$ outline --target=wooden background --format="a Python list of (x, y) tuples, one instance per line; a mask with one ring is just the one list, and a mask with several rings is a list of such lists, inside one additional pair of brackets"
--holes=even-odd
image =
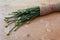
[(5, 16), (8, 16), (8, 13), (12, 13), (11, 12), (16, 10), (25, 8), (35, 6), (36, 6), (40, 5), (38, 6), (48, 4), (56, 3), (60, 2), (60, 0), (0, 0), (0, 40), (60, 40), (60, 12), (52, 13), (48, 15), (39, 17), (30, 22), (30, 24), (26, 24), (24, 25), (15, 32), (14, 31), (9, 35), (11, 36), (6, 36), (6, 33), (15, 25), (11, 25), (7, 28), (4, 27), (6, 24), (3, 19), (4, 19)]

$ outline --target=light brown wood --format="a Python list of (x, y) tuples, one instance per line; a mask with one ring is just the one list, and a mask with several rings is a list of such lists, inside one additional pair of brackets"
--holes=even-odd
[(7, 28), (4, 27), (6, 24), (3, 20), (5, 16), (8, 16), (8, 13), (12, 13), (11, 12), (16, 10), (25, 8), (35, 6), (36, 6), (40, 5), (38, 6), (42, 5), (46, 5), (47, 4), (48, 6), (49, 3), (53, 4), (51, 3), (56, 3), (60, 2), (60, 0), (0, 0), (0, 40), (60, 40), (60, 12), (56, 13), (58, 12), (54, 13), (50, 13), (49, 15), (42, 16), (35, 19), (30, 22), (30, 24), (26, 24), (24, 25), (15, 32), (14, 31), (9, 35), (11, 36), (6, 36), (6, 33), (15, 25), (11, 25)]

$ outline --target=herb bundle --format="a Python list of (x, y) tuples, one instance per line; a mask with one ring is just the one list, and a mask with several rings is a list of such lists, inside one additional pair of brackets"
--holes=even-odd
[(8, 23), (5, 27), (7, 27), (11, 24), (14, 23), (15, 25), (7, 34), (8, 36), (13, 29), (15, 31), (25, 23), (29, 23), (30, 20), (36, 18), (38, 16), (40, 16), (40, 7), (38, 6), (35, 7), (29, 8), (21, 10), (17, 10), (16, 12), (12, 12), (11, 15), (13, 16), (9, 17), (5, 17), (4, 21)]

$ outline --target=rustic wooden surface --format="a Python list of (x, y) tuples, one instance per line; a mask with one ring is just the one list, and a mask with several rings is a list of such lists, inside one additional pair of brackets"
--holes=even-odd
[(14, 31), (9, 35), (11, 36), (6, 36), (6, 33), (14, 26), (12, 25), (7, 28), (4, 27), (6, 24), (3, 19), (4, 19), (5, 16), (9, 16), (7, 14), (12, 12), (13, 11), (18, 10), (16, 9), (21, 9), (33, 6), (37, 6), (40, 5), (38, 6), (47, 4), (52, 3), (56, 3), (60, 2), (60, 0), (0, 0), (0, 40), (60, 40), (60, 12), (57, 13), (57, 12), (49, 14), (49, 15), (42, 16), (37, 18), (30, 22), (30, 24), (26, 24), (24, 25), (15, 32)]

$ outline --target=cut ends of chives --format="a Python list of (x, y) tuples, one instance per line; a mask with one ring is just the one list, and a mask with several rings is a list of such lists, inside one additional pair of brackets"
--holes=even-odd
[[(39, 6), (36, 6), (36, 7), (27, 8), (28, 9), (18, 10), (16, 12), (12, 12), (12, 14), (11, 14), (12, 16), (11, 17), (5, 17), (4, 21), (7, 22), (9, 24), (6, 27), (13, 23), (15, 24), (15, 27), (12, 28), (7, 35), (9, 35), (11, 31), (15, 28), (16, 29), (19, 28), (19, 26), (23, 25), (24, 23), (29, 23), (31, 19), (33, 19), (36, 18), (37, 16), (40, 16), (40, 7)], [(12, 20), (12, 17), (14, 20)], [(14, 21), (15, 20), (15, 21)]]
[(5, 35), (9, 36), (11, 34), (9, 32)]

